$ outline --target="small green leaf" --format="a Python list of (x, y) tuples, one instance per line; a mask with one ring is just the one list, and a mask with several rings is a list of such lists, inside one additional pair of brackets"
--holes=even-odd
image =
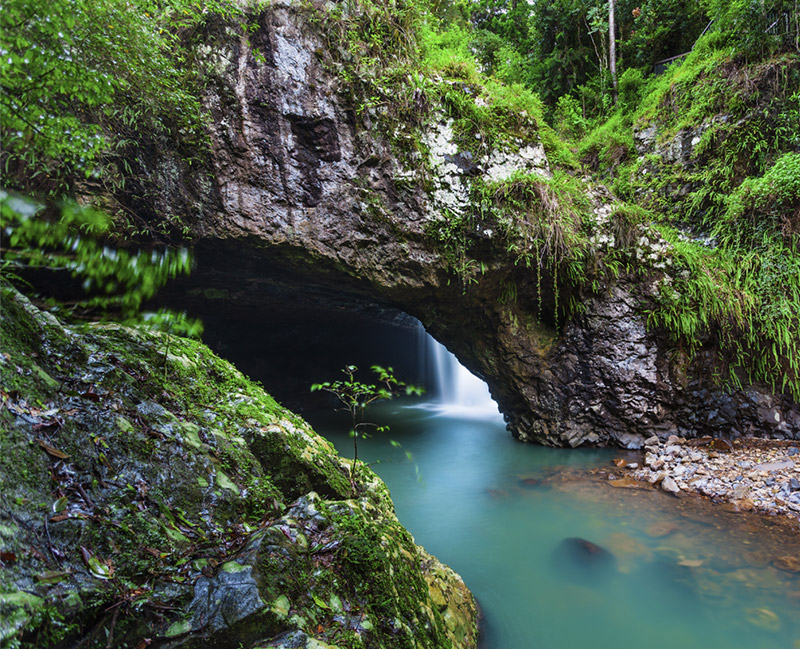
[(315, 594), (312, 593), (312, 597), (317, 606), (324, 609), (328, 609), (330, 608), (328, 604), (326, 603), (320, 598)]
[(96, 557), (93, 556), (88, 559), (88, 565), (90, 574), (97, 579), (107, 580), (111, 579), (111, 571), (108, 565), (102, 562)]

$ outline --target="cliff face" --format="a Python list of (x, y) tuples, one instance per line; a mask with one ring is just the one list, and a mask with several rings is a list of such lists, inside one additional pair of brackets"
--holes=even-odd
[[(551, 270), (531, 271), (498, 233), (497, 224), (475, 219), (468, 236), (477, 256), (442, 245), (443, 234), (464, 215), (476, 211), (470, 187), (509, 179), (515, 173), (551, 174), (533, 117), (525, 116), (521, 134), (484, 146), (471, 146), (454, 126), (451, 111), (418, 97), (421, 124), (411, 125), (393, 117), (391, 105), (356, 105), (341, 69), (347, 57), (331, 49), (317, 25), (324, 10), (278, 2), (251, 18), (251, 31), (234, 24), (210, 26), (200, 49), (208, 78), (205, 101), (212, 115), (209, 131), (212, 153), (200, 169), (188, 167), (163, 147), (153, 146), (135, 160), (143, 184), (131, 184), (121, 199), (136, 211), (180, 215), (197, 236), (199, 262), (193, 284), (224, 289), (234, 304), (258, 303), (260, 286), (273, 266), (376, 303), (394, 306), (416, 317), (472, 370), (487, 380), (513, 434), (521, 440), (553, 445), (616, 444), (635, 447), (650, 434), (713, 435), (749, 434), (800, 438), (800, 410), (796, 403), (756, 385), (728, 393), (713, 380), (713, 338), (691, 362), (675, 351), (665, 335), (647, 329), (644, 314), (658, 280), (668, 274), (669, 254), (664, 242), (642, 233), (631, 265), (649, 267), (653, 272), (600, 276), (596, 282), (559, 296)], [(590, 220), (599, 260), (615, 243), (608, 230), (610, 206), (601, 192), (593, 192)], [(489, 100), (468, 83), (433, 79), (441, 94), (451, 93), (482, 106)], [(582, 305), (563, 323), (561, 307), (569, 296)]]
[(0, 562), (0, 638), (4, 646), (144, 646), (154, 640), (164, 647), (443, 647), (475, 648), (477, 639), (477, 607), (459, 576), (417, 546), (396, 519), (387, 488), (366, 466), (358, 471), (359, 490), (350, 483), (351, 465), (302, 421), (198, 342), (115, 325), (66, 327), (5, 285), (2, 289), (0, 445)]

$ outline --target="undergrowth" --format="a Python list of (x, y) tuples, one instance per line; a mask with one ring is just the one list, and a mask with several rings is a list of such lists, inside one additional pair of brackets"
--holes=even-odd
[[(691, 355), (707, 345), (719, 347), (717, 376), (735, 387), (751, 381), (764, 381), (775, 390), (800, 396), (799, 350), (800, 268), (797, 246), (800, 239), (800, 63), (800, 55), (793, 51), (771, 51), (763, 57), (746, 56), (722, 34), (713, 32), (699, 40), (691, 54), (674, 64), (663, 74), (632, 84), (634, 101), (621, 101), (610, 117), (584, 132), (579, 129), (567, 130), (582, 161), (600, 180), (610, 182), (616, 195), (657, 215), (655, 226), (670, 243), (676, 278), (661, 282), (656, 305), (646, 313), (651, 326), (665, 329), (679, 348)], [(655, 150), (636, 156), (633, 131), (656, 125)], [(623, 234), (618, 228), (626, 224), (614, 215), (611, 220), (618, 241)], [(570, 115), (565, 102), (561, 112)]]
[(426, 232), (436, 240), (447, 264), (461, 279), (465, 288), (476, 281), (486, 268), (482, 255), (486, 254), (481, 234), (487, 231), (511, 255), (515, 265), (528, 269), (534, 276), (537, 289), (538, 312), (543, 318), (543, 281), (548, 280), (553, 284), (547, 288), (554, 300), (553, 315), (556, 325), (580, 306), (574, 297), (577, 290), (587, 282), (594, 253), (590, 242), (593, 226), (590, 201), (580, 182), (566, 173), (556, 171), (552, 177), (519, 172), (504, 180), (487, 182), (479, 178), (473, 179), (470, 209), (460, 214), (448, 213), (442, 218), (430, 222)]
[(790, 393), (796, 399), (800, 398), (800, 287), (800, 260), (796, 242), (764, 241), (762, 249), (730, 248), (708, 248), (699, 242), (690, 240), (669, 226), (660, 226), (661, 232), (671, 245), (676, 275), (674, 280), (661, 280), (656, 306), (647, 313), (649, 325), (663, 328), (671, 334), (674, 342), (691, 356), (707, 343), (716, 342), (720, 350), (720, 363), (715, 372), (721, 380), (740, 388), (745, 382), (764, 381), (774, 390)]

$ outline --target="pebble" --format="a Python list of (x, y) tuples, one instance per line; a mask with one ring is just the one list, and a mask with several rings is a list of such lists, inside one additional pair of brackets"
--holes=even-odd
[(677, 495), (681, 490), (672, 477), (667, 476), (662, 479), (661, 486), (662, 490)]
[(780, 618), (772, 611), (765, 608), (754, 608), (746, 610), (745, 616), (748, 621), (755, 626), (762, 629), (773, 632), (777, 632), (781, 627)]
[(794, 468), (795, 464), (792, 460), (786, 459), (778, 461), (765, 463), (756, 465), (755, 470), (765, 472), (777, 471), (781, 471)]
[(730, 451), (718, 452), (722, 445), (704, 446), (687, 445), (686, 440), (673, 435), (661, 442), (655, 435), (645, 441), (646, 452), (642, 463), (636, 469), (629, 465), (626, 469), (633, 478), (655, 485), (659, 484), (663, 491), (676, 495), (684, 491), (697, 493), (734, 504), (735, 511), (752, 509), (763, 513), (784, 515), (800, 523), (800, 461), (798, 447), (762, 440), (754, 442), (728, 444)]

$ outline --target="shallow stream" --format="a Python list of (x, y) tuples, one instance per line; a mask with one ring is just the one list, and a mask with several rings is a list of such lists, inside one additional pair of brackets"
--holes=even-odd
[[(608, 486), (613, 450), (557, 450), (516, 443), (506, 431), (499, 415), (484, 408), (447, 409), (435, 404), (411, 406), (395, 401), (373, 408), (369, 420), (392, 426), (389, 434), (359, 442), (359, 453), (389, 485), (400, 520), (423, 546), (461, 574), (477, 598), (485, 614), (484, 648), (494, 649), (800, 649), (800, 574), (781, 571), (770, 563), (775, 557), (800, 553), (796, 532), (792, 535), (774, 519), (733, 512), (693, 497), (678, 499), (658, 491)], [(318, 412), (307, 417), (346, 457), (353, 457), (352, 441), (347, 437), (347, 420)], [(394, 448), (387, 440), (397, 440), (403, 448)]]

